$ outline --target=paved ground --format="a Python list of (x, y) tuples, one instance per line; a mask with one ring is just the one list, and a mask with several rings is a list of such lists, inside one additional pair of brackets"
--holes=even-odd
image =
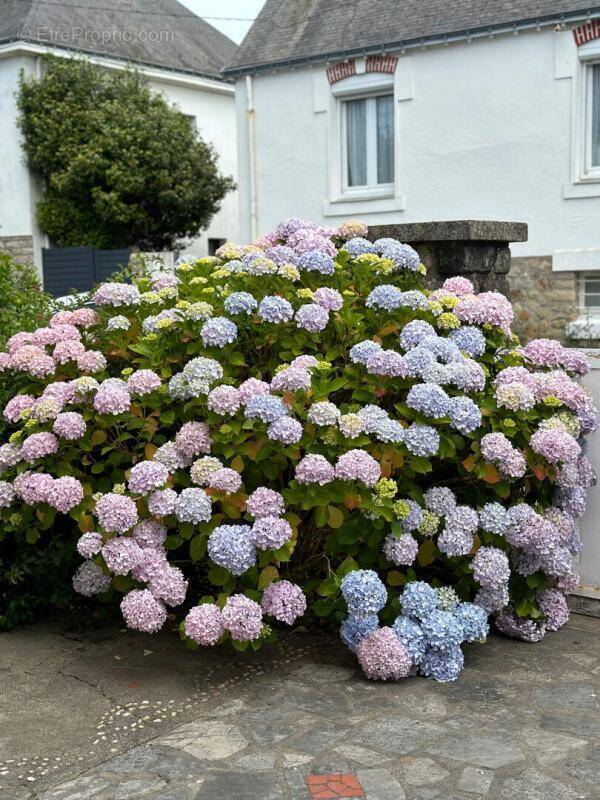
[(365, 797), (369, 800), (595, 800), (600, 797), (600, 620), (576, 615), (564, 630), (533, 646), (494, 636), (485, 646), (470, 646), (461, 680), (445, 685), (418, 678), (391, 685), (366, 682), (355, 669), (354, 660), (335, 638), (296, 632), (275, 647), (250, 656), (212, 650), (188, 653), (171, 631), (151, 638), (117, 630), (67, 638), (48, 625), (26, 628), (0, 636), (0, 669), (3, 675), (0, 709), (0, 799), (7, 800), (305, 800), (312, 798)]

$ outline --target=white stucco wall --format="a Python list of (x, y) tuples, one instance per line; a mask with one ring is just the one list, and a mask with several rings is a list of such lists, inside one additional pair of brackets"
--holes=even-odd
[[(372, 223), (421, 221), (439, 219), (484, 218), (526, 221), (529, 225), (529, 242), (513, 246), (514, 255), (545, 255), (557, 250), (600, 246), (600, 182), (589, 188), (572, 185), (573, 96), (578, 92), (578, 54), (570, 30), (558, 34), (548, 29), (421, 50), (411, 50), (399, 58), (395, 79), (397, 163), (396, 204), (389, 211), (377, 210), (394, 204), (370, 201), (332, 205), (339, 151), (330, 144), (336, 133), (335, 102), (322, 65), (253, 77), (256, 166), (257, 227), (259, 235), (271, 229), (281, 218), (292, 214), (331, 224), (352, 216)], [(246, 80), (237, 80), (239, 175), (249, 175)], [(242, 181), (240, 202), (242, 239), (249, 239), (249, 182)], [(565, 198), (564, 193), (594, 193), (596, 196)]]
[[(219, 157), (218, 164), (220, 170), (224, 175), (233, 176), (237, 184), (237, 156), (235, 99), (232, 92), (227, 94), (200, 89), (196, 87), (184, 86), (151, 80), (150, 84), (153, 89), (162, 93), (170, 103), (177, 106), (184, 114), (195, 117), (198, 133), (207, 142), (213, 144)], [(238, 195), (237, 190), (227, 194), (222, 203), (221, 209), (213, 218), (208, 228), (197, 238), (182, 251), (205, 256), (208, 251), (208, 238), (215, 238), (236, 241), (239, 236), (239, 218)]]
[(35, 207), (38, 196), (37, 188), (24, 162), (23, 153), (20, 142), (20, 134), (16, 124), (17, 110), (15, 94), (18, 88), (19, 75), (21, 70), (26, 74), (34, 74), (36, 67), (36, 57), (23, 55), (9, 58), (0, 58), (0, 236), (33, 236), (36, 267), (41, 270), (41, 249), (44, 239), (35, 221)]

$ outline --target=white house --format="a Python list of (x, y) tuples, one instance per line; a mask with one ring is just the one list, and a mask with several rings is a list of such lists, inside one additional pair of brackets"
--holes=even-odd
[[(234, 56), (237, 45), (175, 0), (62, 0), (58, 3), (47, 0), (0, 0), (0, 246), (34, 263), (42, 272), (42, 251), (49, 243), (37, 226), (35, 208), (38, 191), (35, 181), (24, 163), (17, 124), (16, 94), (20, 70), (29, 75), (39, 73), (41, 56), (47, 53), (68, 57), (83, 55), (107, 69), (122, 69), (132, 63), (148, 78), (151, 87), (186, 114), (204, 140), (213, 143), (219, 155), (219, 167), (224, 174), (237, 176), (234, 84), (219, 73)], [(202, 255), (214, 250), (225, 240), (238, 238), (238, 195), (234, 191), (226, 196), (218, 213), (186, 250)]]
[(580, 316), (585, 327), (570, 326), (570, 334), (592, 338), (600, 335), (600, 5), (591, 8), (580, 0), (460, 0), (456, 2), (375, 0), (334, 3), (327, 0), (268, 0), (224, 74), (236, 80), (241, 238), (247, 240), (268, 231), (285, 215), (303, 216), (331, 226), (350, 216), (374, 224), (463, 218), (519, 220), (529, 224), (529, 241), (513, 246), (512, 289), (522, 333), (564, 336), (570, 321)]

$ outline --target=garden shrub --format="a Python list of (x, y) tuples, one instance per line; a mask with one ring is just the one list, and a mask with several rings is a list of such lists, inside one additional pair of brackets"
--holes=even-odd
[(245, 248), (227, 244), (213, 257), (177, 263), (176, 271), (98, 287), (95, 308), (55, 314), (47, 328), (14, 336), (0, 362), (16, 389), (3, 415), (16, 428), (0, 451), (3, 528), (34, 542), (67, 514), (81, 533), (76, 549), (84, 559), (72, 579), (77, 592), (107, 600), (118, 596), (126, 625), (141, 631), (159, 631), (170, 613), (181, 613), (181, 636), (191, 648), (229, 640), (236, 649), (257, 648), (302, 616), (336, 625), (370, 678), (389, 679), (419, 671), (442, 681), (456, 678), (462, 665), (461, 643), (484, 640), (490, 614), (500, 631), (532, 642), (563, 625), (568, 615), (565, 596), (578, 583), (571, 559), (580, 546), (575, 520), (583, 514), (592, 473), (583, 438), (597, 427), (597, 410), (575, 378), (588, 370), (584, 355), (547, 339), (521, 346), (510, 330), (513, 315), (509, 300), (493, 291), (476, 294), (466, 278), (450, 278), (435, 292), (424, 288), (425, 269), (414, 250), (390, 238), (369, 242), (365, 225), (351, 221), (332, 231), (290, 218), (269, 235)]

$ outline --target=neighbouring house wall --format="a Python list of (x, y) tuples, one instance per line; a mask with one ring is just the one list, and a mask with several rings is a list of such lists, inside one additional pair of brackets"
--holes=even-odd
[[(170, 103), (176, 105), (184, 114), (195, 117), (195, 124), (199, 134), (206, 142), (213, 145), (219, 157), (218, 165), (221, 172), (238, 180), (236, 134), (236, 120), (235, 99), (231, 86), (224, 87), (228, 93), (215, 92), (193, 87), (152, 81), (150, 85), (155, 90), (161, 92)], [(237, 241), (239, 237), (239, 222), (238, 191), (234, 190), (224, 197), (220, 210), (213, 218), (208, 228), (204, 231), (182, 251), (203, 256), (208, 253), (208, 239), (213, 238)]]
[(36, 67), (35, 57), (19, 56), (0, 59), (0, 238), (4, 243), (4, 248), (18, 257), (26, 257), (28, 261), (33, 261), (41, 274), (41, 248), (44, 238), (37, 225), (35, 217), (35, 208), (38, 197), (37, 186), (24, 162), (20, 133), (16, 124), (17, 116), (16, 95), (21, 69), (26, 74), (34, 74)]
[[(399, 57), (395, 81), (398, 184), (395, 197), (397, 207), (383, 212), (381, 201), (335, 203), (331, 179), (340, 152), (331, 149), (332, 130), (337, 124), (332, 113), (332, 89), (326, 79), (326, 64), (253, 76), (256, 153), (255, 157), (258, 235), (272, 229), (281, 218), (292, 214), (332, 225), (349, 216), (365, 220), (369, 225), (444, 219), (500, 219), (524, 221), (529, 224), (529, 241), (511, 247), (515, 256), (538, 256), (562, 249), (600, 247), (600, 185), (595, 196), (565, 198), (574, 176), (571, 155), (574, 85), (578, 54), (570, 31), (544, 30), (410, 51)], [(245, 77), (237, 80), (240, 175), (250, 174)], [(241, 184), (241, 238), (249, 239), (249, 181)]]
[(510, 271), (508, 277), (510, 288), (510, 297), (515, 313), (514, 332), (525, 340), (542, 337), (559, 339), (566, 342), (565, 329), (567, 323), (578, 317), (578, 290), (576, 272), (552, 272), (552, 259), (549, 255), (537, 257), (513, 257)]

